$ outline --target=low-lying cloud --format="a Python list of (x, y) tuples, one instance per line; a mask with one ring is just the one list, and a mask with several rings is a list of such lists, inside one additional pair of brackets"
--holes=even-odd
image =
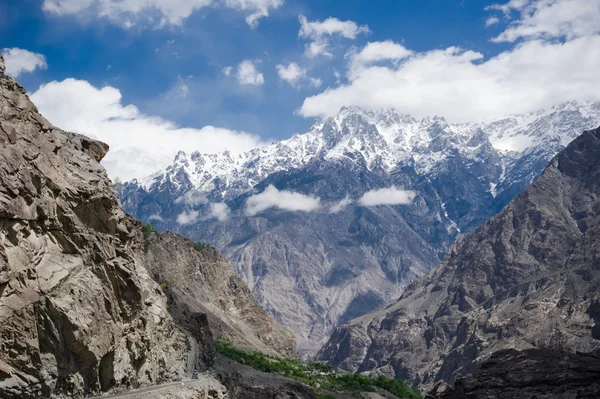
[(407, 205), (413, 202), (416, 195), (415, 191), (399, 189), (393, 186), (392, 187), (372, 190), (366, 193), (358, 200), (358, 204), (366, 207), (384, 205)]
[(337, 213), (341, 211), (354, 202), (350, 197), (346, 196), (345, 198), (334, 204), (330, 207), (329, 212), (332, 213)]
[(189, 211), (185, 211), (179, 214), (177, 218), (177, 223), (181, 225), (185, 225), (193, 223), (199, 219), (199, 213), (200, 212), (191, 210)]
[(230, 209), (227, 204), (223, 203), (214, 203), (212, 204), (211, 205), (210, 212), (210, 216), (217, 219), (222, 222), (228, 220), (230, 215)]
[(248, 198), (246, 202), (246, 215), (253, 216), (269, 208), (277, 208), (290, 211), (298, 211), (309, 212), (319, 210), (321, 206), (320, 198), (299, 193), (283, 190), (281, 191), (272, 185), (269, 185), (262, 193), (254, 195)]
[(196, 206), (200, 204), (206, 204), (208, 201), (204, 193), (199, 191), (190, 191), (175, 199), (174, 204), (185, 204), (189, 206)]

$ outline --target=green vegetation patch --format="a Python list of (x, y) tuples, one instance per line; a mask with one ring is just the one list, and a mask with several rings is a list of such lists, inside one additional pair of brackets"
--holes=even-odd
[(194, 249), (197, 251), (202, 251), (206, 249), (213, 248), (213, 246), (212, 245), (200, 242), (196, 242), (195, 244), (194, 242)]
[(142, 225), (142, 230), (144, 237), (144, 238), (147, 242), (150, 233), (155, 233), (158, 231), (149, 223)]
[(384, 390), (400, 398), (413, 399), (420, 399), (421, 395), (403, 382), (385, 377), (371, 377), (355, 374), (334, 372), (330, 365), (316, 362), (304, 362), (298, 359), (289, 359), (272, 356), (257, 352), (251, 352), (236, 347), (229, 341), (218, 337), (215, 342), (217, 351), (228, 358), (264, 372), (274, 372), (312, 386), (318, 399), (331, 399), (336, 397), (330, 394), (338, 393), (360, 397), (360, 392), (374, 392), (380, 390)]

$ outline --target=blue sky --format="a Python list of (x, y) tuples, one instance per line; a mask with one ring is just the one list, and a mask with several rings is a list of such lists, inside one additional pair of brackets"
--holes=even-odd
[[(133, 137), (122, 144), (119, 139), (129, 134), (127, 127), (106, 124), (116, 116), (102, 117), (81, 108), (68, 96), (93, 103), (103, 87), (110, 100), (96, 100), (112, 112), (118, 103), (117, 118), (142, 118), (146, 124), (158, 116), (168, 132), (182, 128), (198, 129), (198, 134), (186, 131), (180, 149), (211, 152), (226, 149), (240, 150), (274, 139), (283, 139), (305, 131), (315, 118), (328, 117), (345, 104), (374, 108), (390, 105), (418, 116), (438, 114), (457, 120), (497, 117), (503, 113), (525, 111), (569, 99), (594, 100), (599, 85), (591, 70), (600, 62), (590, 48), (598, 43), (599, 0), (518, 0), (495, 2), (479, 0), (343, 0), (168, 0), (35, 0), (13, 1), (0, 1), (0, 48), (27, 50), (40, 56), (43, 62), (14, 72), (45, 115), (58, 126), (95, 136), (110, 143), (123, 158), (108, 161), (111, 174), (137, 178), (171, 159), (174, 146), (156, 144), (157, 148), (168, 147), (164, 154), (153, 148), (137, 147)], [(140, 168), (123, 167), (135, 152), (140, 157)], [(306, 53), (311, 42), (327, 48), (317, 55)], [(253, 67), (243, 79), (239, 73), (243, 62)], [(570, 57), (586, 58), (585, 65), (564, 61)], [(205, 126), (221, 128), (200, 139)], [(7, 57), (7, 65), (23, 62), (18, 56)], [(305, 16), (307, 26), (303, 35), (299, 16)], [(56, 82), (52, 89), (39, 90), (41, 85)], [(285, 68), (289, 74), (281, 76), (278, 71)], [(169, 141), (181, 139), (172, 134)], [(114, 130), (108, 135), (99, 130)], [(137, 107), (133, 115), (129, 105)], [(228, 76), (222, 71), (231, 68)]]

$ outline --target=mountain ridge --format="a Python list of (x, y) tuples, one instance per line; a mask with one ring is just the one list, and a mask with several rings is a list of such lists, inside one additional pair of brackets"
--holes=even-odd
[[(351, 316), (357, 316), (398, 297), (408, 283), (438, 265), (451, 243), (460, 232), (469, 232), (500, 210), (537, 177), (550, 159), (579, 131), (585, 130), (600, 122), (600, 103), (570, 102), (529, 114), (502, 118), (491, 123), (450, 124), (442, 117), (416, 119), (393, 110), (367, 111), (355, 107), (343, 108), (337, 116), (313, 124), (307, 133), (242, 154), (226, 153), (208, 155), (179, 153), (172, 166), (144, 181), (126, 182), (119, 187), (121, 201), (128, 212), (162, 230), (176, 231), (196, 241), (208, 242), (222, 250), (263, 306), (279, 321), (296, 332), (299, 350), (310, 354), (326, 340), (331, 329)], [(266, 191), (270, 185), (280, 192), (300, 194), (320, 200), (320, 207), (304, 212), (292, 212), (275, 206), (253, 215), (248, 214), (247, 200)], [(365, 206), (356, 202), (370, 191), (391, 187), (413, 191), (415, 196), (411, 204)]]

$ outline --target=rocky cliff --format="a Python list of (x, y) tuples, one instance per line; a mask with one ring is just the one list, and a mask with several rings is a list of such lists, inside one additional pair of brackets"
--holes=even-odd
[(496, 216), (487, 221), (473, 233), (465, 235), (454, 244), (441, 266), (429, 275), (410, 285), (398, 301), (338, 328), (320, 352), (320, 358), (339, 368), (354, 372), (381, 373), (428, 387), (440, 380), (449, 382), (472, 371), (494, 352), (507, 348), (522, 349), (539, 347), (572, 351), (589, 352), (600, 348), (600, 128), (584, 133), (552, 160), (538, 180)]
[[(2, 398), (76, 397), (103, 392), (124, 390), (179, 379), (193, 367), (209, 367), (215, 360), (207, 322), (212, 321), (224, 331), (246, 337), (248, 346), (288, 355), (294, 351), (291, 335), (266, 317), (237, 278), (232, 278), (233, 270), (215, 253), (191, 260), (206, 263), (195, 270), (187, 263), (178, 266), (194, 275), (188, 288), (199, 291), (203, 303), (191, 302), (189, 311), (169, 313), (172, 308), (161, 288), (150, 276), (144, 265), (162, 265), (166, 270), (179, 271), (163, 257), (172, 255), (169, 249), (190, 247), (189, 242), (170, 235), (144, 240), (141, 224), (124, 213), (104, 169), (99, 163), (108, 150), (107, 145), (55, 127), (40, 115), (20, 85), (5, 74), (4, 61), (0, 55), (0, 394)], [(177, 300), (177, 282), (170, 279)], [(168, 249), (160, 248), (161, 243), (173, 246)], [(208, 317), (197, 310), (207, 310)], [(191, 297), (194, 292), (182, 290)], [(215, 284), (209, 287), (198, 284)]]
[[(265, 313), (243, 281), (237, 276), (232, 267), (217, 250), (211, 247), (194, 248), (194, 243), (174, 233), (151, 233), (147, 235), (147, 242), (145, 264), (152, 277), (159, 283), (169, 299), (169, 312), (184, 325), (193, 313), (207, 314), (212, 335), (223, 337), (231, 341), (237, 346), (278, 356), (295, 357), (295, 340), (293, 334), (279, 325)], [(186, 328), (192, 332), (195, 328)]]
[(120, 207), (110, 182), (99, 162), (109, 149), (105, 144), (60, 130), (41, 117), (19, 84), (4, 74), (4, 61), (0, 58), (0, 256), (0, 389), (3, 397), (75, 396), (120, 387), (129, 387), (157, 383), (184, 375), (192, 341), (176, 328), (167, 310), (166, 300), (143, 266), (143, 241), (140, 223), (126, 216)]

